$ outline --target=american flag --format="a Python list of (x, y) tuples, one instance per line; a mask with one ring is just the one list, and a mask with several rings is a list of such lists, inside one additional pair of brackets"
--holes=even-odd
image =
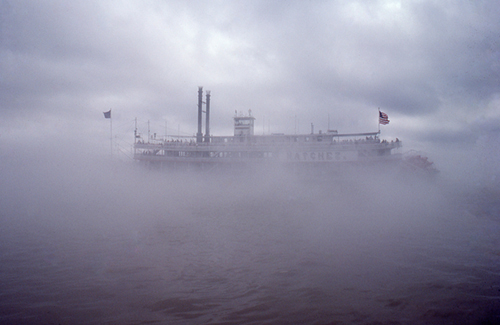
[(389, 124), (390, 120), (389, 121), (388, 116), (387, 114), (380, 111), (379, 112), (379, 124), (385, 125)]

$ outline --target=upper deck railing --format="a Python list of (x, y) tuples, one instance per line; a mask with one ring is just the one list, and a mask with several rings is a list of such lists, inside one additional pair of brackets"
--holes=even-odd
[(231, 147), (235, 146), (239, 147), (244, 146), (307, 146), (330, 145), (342, 145), (346, 146), (361, 145), (372, 145), (379, 144), (382, 146), (389, 146), (396, 148), (401, 147), (401, 142), (397, 137), (395, 141), (380, 140), (377, 133), (336, 134), (328, 134), (289, 135), (271, 135), (249, 136), (210, 136), (210, 142), (196, 142), (194, 137), (190, 137), (167, 140), (154, 140), (151, 142), (138, 141), (134, 146), (138, 149), (164, 148), (167, 147), (212, 147), (227, 146)]

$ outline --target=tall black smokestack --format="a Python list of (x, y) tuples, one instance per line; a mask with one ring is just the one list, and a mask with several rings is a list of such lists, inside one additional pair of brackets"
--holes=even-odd
[(205, 128), (206, 126), (205, 142), (210, 142), (210, 95), (210, 91), (207, 91), (206, 94), (206, 123)]
[(196, 136), (197, 138), (197, 143), (201, 143), (203, 141), (202, 126), (202, 117), (203, 91), (203, 87), (199, 87), (198, 94), (198, 131)]

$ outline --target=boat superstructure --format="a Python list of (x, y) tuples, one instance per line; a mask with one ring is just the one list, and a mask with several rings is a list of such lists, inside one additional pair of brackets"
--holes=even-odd
[(346, 164), (354, 165), (392, 162), (401, 160), (401, 155), (398, 150), (402, 145), (401, 141), (386, 141), (379, 138), (380, 132), (342, 134), (335, 131), (331, 131), (306, 134), (288, 134), (254, 135), (255, 120), (250, 111), (246, 115), (236, 112), (233, 118), (234, 122), (234, 134), (230, 136), (212, 136), (209, 132), (210, 93), (207, 92), (206, 103), (206, 134), (202, 134), (202, 90), (200, 86), (198, 94), (198, 131), (196, 135), (191, 137), (168, 137), (160, 139), (143, 139), (136, 133), (136, 139), (134, 147), (134, 158), (149, 165), (179, 168), (195, 166), (203, 168), (225, 167), (241, 165), (277, 163), (292, 166), (330, 166)]

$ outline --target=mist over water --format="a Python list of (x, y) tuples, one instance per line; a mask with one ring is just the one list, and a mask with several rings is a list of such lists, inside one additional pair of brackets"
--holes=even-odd
[(80, 155), (55, 157), (33, 152), (16, 158), (14, 154), (2, 157), (0, 231), (0, 324), (140, 324), (163, 323), (186, 324), (267, 324), (286, 323), (324, 324), (492, 324), (500, 322), (500, 226), (495, 188), (468, 188), (440, 179), (432, 181), (391, 171), (357, 170), (312, 177), (294, 174), (282, 169), (219, 173), (175, 172), (148, 170), (138, 165), (104, 159), (89, 162)]

